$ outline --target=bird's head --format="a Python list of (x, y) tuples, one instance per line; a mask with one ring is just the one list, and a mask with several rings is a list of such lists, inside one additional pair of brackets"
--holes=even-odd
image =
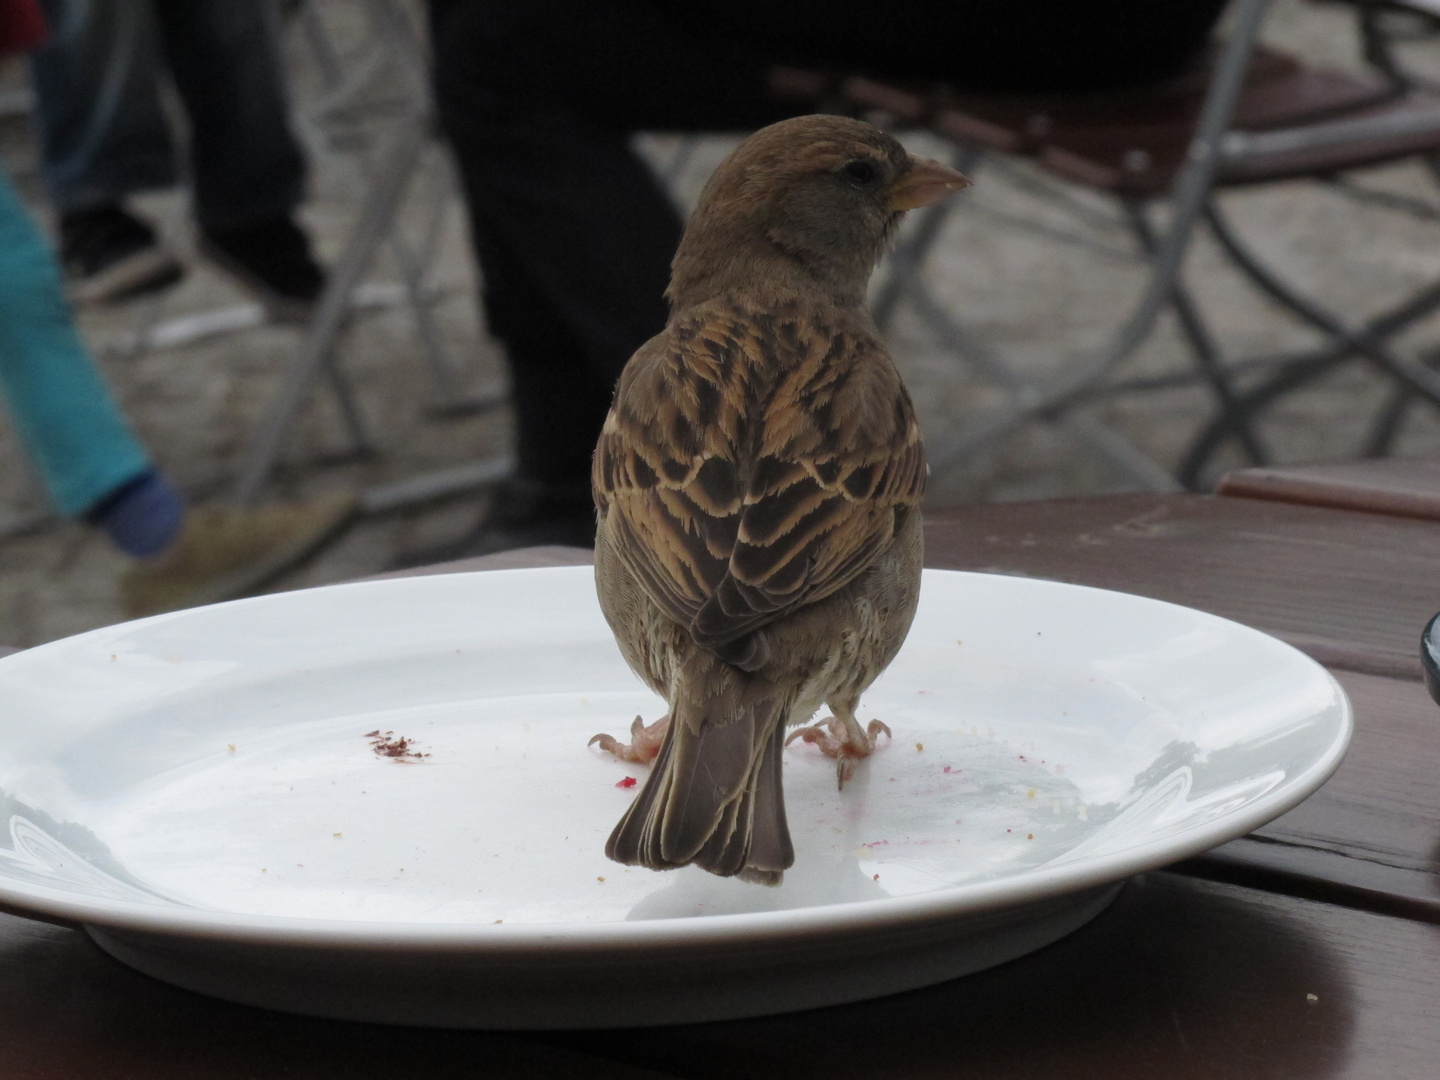
[(934, 161), (912, 157), (896, 139), (871, 125), (841, 116), (813, 115), (782, 121), (754, 133), (722, 162), (704, 188), (675, 257), (668, 296), (676, 310), (732, 287), (819, 287), (843, 302), (862, 302), (868, 276), (906, 211), (931, 203), (970, 183), (960, 172)]

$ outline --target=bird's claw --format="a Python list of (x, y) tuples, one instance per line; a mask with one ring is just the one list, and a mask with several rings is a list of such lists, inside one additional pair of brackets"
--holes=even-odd
[(837, 787), (843, 789), (844, 782), (852, 776), (859, 760), (873, 753), (881, 731), (889, 738), (893, 738), (891, 731), (887, 725), (877, 719), (871, 721), (863, 732), (858, 723), (844, 721), (834, 715), (814, 726), (798, 729), (785, 738), (786, 746), (797, 738), (817, 746), (824, 755), (837, 759)]
[(629, 744), (622, 743), (609, 734), (601, 733), (593, 736), (587, 745), (598, 745), (604, 751), (621, 760), (641, 764), (650, 764), (657, 756), (669, 724), (670, 716), (667, 714), (652, 724), (646, 725), (638, 714), (632, 723), (630, 730), (631, 740)]

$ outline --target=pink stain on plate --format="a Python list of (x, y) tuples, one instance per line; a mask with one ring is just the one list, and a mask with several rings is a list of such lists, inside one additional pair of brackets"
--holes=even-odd
[(615, 784), (616, 787), (626, 789), (636, 786), (637, 782), (636, 778), (630, 776), (626, 776)]

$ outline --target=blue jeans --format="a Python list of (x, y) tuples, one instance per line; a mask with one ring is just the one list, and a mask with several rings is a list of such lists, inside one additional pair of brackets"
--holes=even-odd
[(4, 172), (0, 170), (0, 388), (26, 448), (36, 462), (56, 507), (67, 516), (79, 516), (123, 485), (151, 469), (149, 458), (131, 433), (78, 334), (65, 299), (56, 261)]
[(280, 20), (276, 0), (41, 0), (53, 32), (49, 43), (32, 54), (32, 77), (37, 97), (43, 173), (54, 203), (62, 214), (117, 203), (132, 192), (174, 186), (181, 175), (160, 92), (166, 72), (173, 81), (190, 122), (188, 177), (193, 187), (197, 221), (207, 232), (247, 224), (288, 213), (301, 201), (304, 182), (304, 159), (289, 126), (289, 108), (279, 49)]

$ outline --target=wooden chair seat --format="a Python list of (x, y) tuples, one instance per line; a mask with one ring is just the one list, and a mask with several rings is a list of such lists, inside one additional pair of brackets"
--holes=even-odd
[[(903, 123), (921, 125), (945, 137), (999, 153), (1032, 155), (1046, 168), (1067, 179), (1130, 197), (1153, 197), (1169, 190), (1183, 165), (1212, 73), (1208, 60), (1182, 76), (1155, 87), (1078, 95), (960, 95), (943, 86), (889, 83), (854, 77), (841, 84), (841, 93), (853, 107), (888, 111)], [(1434, 115), (1440, 125), (1440, 99), (1417, 93), (1401, 94), (1387, 81), (1306, 66), (1286, 54), (1267, 48), (1256, 48), (1231, 125), (1235, 131), (1260, 132), (1299, 127), (1342, 118), (1384, 119), (1401, 113)], [(1261, 155), (1222, 165), (1216, 186), (1231, 186), (1343, 171), (1440, 148), (1440, 131), (1417, 134), (1361, 137), (1328, 146)]]

